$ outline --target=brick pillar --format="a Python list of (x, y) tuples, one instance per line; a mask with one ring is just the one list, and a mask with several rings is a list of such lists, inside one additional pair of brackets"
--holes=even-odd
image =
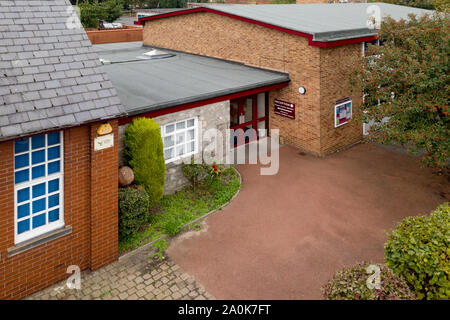
[(109, 148), (98, 151), (94, 151), (94, 140), (97, 136), (97, 129), (101, 123), (92, 124), (90, 129), (91, 135), (91, 194), (90, 241), (90, 269), (93, 270), (100, 268), (118, 259), (118, 124), (117, 119), (109, 122), (113, 128), (114, 140), (114, 146)]

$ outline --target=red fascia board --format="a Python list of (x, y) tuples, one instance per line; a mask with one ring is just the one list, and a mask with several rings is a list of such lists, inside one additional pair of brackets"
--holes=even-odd
[(282, 27), (277, 26), (256, 20), (243, 17), (236, 15), (223, 12), (209, 8), (205, 7), (198, 7), (196, 8), (176, 11), (162, 14), (145, 17), (140, 18), (139, 20), (134, 22), (135, 24), (140, 25), (144, 25), (146, 21), (163, 18), (180, 15), (199, 12), (208, 12), (213, 13), (246, 22), (277, 30), (283, 32), (306, 38), (308, 39), (308, 44), (311, 46), (326, 48), (333, 47), (362, 42), (376, 40), (377, 36), (373, 36), (363, 37), (333, 41), (325, 42), (313, 41), (313, 35)]
[(288, 86), (290, 81), (282, 83), (266, 86), (221, 96), (203, 100), (192, 102), (171, 107), (163, 109), (135, 115), (124, 118), (119, 119), (119, 125), (126, 124), (130, 122), (135, 118), (140, 117), (152, 118), (168, 114), (186, 110), (210, 104), (242, 97), (268, 91), (280, 89)]

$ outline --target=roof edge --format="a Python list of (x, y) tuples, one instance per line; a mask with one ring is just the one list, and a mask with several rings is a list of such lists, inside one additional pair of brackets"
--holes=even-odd
[(146, 20), (147, 21), (175, 16), (201, 12), (208, 12), (228, 17), (242, 21), (258, 25), (283, 32), (306, 38), (308, 39), (308, 45), (316, 47), (327, 48), (368, 41), (377, 40), (377, 35), (363, 36), (354, 36), (349, 38), (345, 38), (338, 40), (327, 41), (321, 40), (316, 40), (314, 34), (306, 33), (275, 25), (229, 13), (207, 7), (195, 7), (177, 11), (159, 14), (140, 18), (134, 22), (137, 25), (145, 25)]
[(270, 83), (260, 84), (256, 87), (240, 88), (231, 92), (213, 95), (205, 96), (181, 103), (178, 101), (168, 104), (137, 111), (132, 111), (128, 112), (129, 116), (125, 118), (119, 119), (119, 125), (127, 124), (137, 117), (149, 117), (151, 118), (163, 115), (203, 106), (205, 105), (233, 99), (262, 92), (284, 88), (290, 84), (290, 78), (281, 82), (281, 78), (279, 81), (273, 81)]

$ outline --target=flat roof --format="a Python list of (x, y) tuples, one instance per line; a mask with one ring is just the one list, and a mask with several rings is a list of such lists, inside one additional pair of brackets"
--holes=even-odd
[(142, 22), (160, 17), (206, 11), (225, 15), (254, 23), (263, 24), (268, 27), (277, 27), (286, 32), (292, 31), (312, 36), (311, 40), (317, 42), (328, 42), (367, 37), (376, 35), (376, 30), (369, 29), (366, 23), (371, 13), (367, 13), (367, 7), (375, 5), (379, 7), (382, 19), (390, 16), (395, 20), (406, 19), (409, 14), (423, 15), (434, 11), (410, 7), (377, 2), (375, 3), (337, 3), (329, 4), (325, 3), (315, 4), (266, 4), (262, 5), (228, 4), (207, 4), (199, 3), (193, 8), (175, 12), (160, 14), (138, 20)]
[(97, 53), (105, 62), (104, 69), (116, 89), (124, 107), (130, 116), (228, 95), (267, 86), (289, 82), (289, 74), (248, 66), (244, 64), (213, 58), (165, 49), (159, 49), (167, 55), (145, 60), (141, 58), (143, 54), (155, 48), (144, 46), (139, 42), (104, 44), (94, 46)]

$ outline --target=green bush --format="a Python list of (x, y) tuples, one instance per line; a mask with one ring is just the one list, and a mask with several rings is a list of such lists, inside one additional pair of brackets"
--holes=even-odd
[(444, 203), (428, 216), (409, 217), (404, 219), (390, 235), (385, 246), (385, 252), (386, 264), (397, 274), (403, 276), (420, 299), (449, 299), (450, 295), (450, 283), (449, 279), (450, 275), (450, 224), (449, 215), (450, 207), (449, 203)]
[(136, 188), (131, 187), (127, 188), (119, 188), (119, 237), (122, 239), (126, 239), (149, 221), (149, 196), (145, 189), (138, 187)]
[(192, 186), (192, 187), (197, 188), (199, 184), (199, 182), (207, 176), (209, 172), (210, 167), (204, 163), (198, 164), (194, 163), (194, 159), (192, 156), (190, 164), (183, 164), (182, 167), (182, 171), (187, 180), (189, 181)]
[(157, 204), (162, 198), (164, 191), (165, 173), (166, 169), (163, 151), (163, 143), (161, 138), (161, 134), (159, 126), (153, 119), (143, 118), (136, 118), (127, 128), (125, 132), (125, 143), (127, 147), (125, 151), (125, 156), (129, 166), (133, 169), (136, 183), (144, 186), (150, 197), (150, 206)]
[(119, 18), (122, 14), (123, 0), (108, 0), (98, 3), (91, 3), (88, 1), (79, 3), (80, 13), (80, 19), (82, 24), (84, 28), (98, 28), (99, 24), (99, 20), (104, 20), (108, 22), (112, 22)]
[(408, 300), (417, 299), (411, 291), (406, 281), (397, 276), (389, 269), (384, 265), (376, 264), (380, 269), (380, 277), (379, 288), (370, 289), (367, 283), (368, 278), (373, 275), (373, 272), (367, 272), (367, 267), (371, 264), (367, 263), (361, 263), (349, 268), (345, 268), (337, 273), (322, 289), (323, 297), (330, 300)]

